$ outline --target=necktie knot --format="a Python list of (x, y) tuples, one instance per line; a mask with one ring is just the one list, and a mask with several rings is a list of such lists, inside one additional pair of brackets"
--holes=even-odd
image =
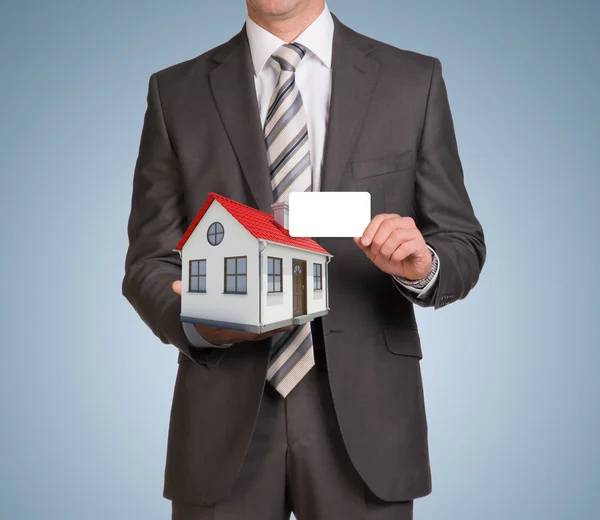
[(279, 63), (282, 71), (284, 70), (294, 72), (302, 60), (306, 53), (306, 48), (300, 44), (294, 42), (292, 43), (285, 44), (280, 47), (272, 54), (272, 58)]

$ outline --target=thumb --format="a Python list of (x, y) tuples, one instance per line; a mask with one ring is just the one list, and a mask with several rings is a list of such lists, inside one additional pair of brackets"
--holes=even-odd
[(172, 283), (172, 288), (175, 293), (181, 296), (182, 290), (182, 284), (181, 280), (177, 280)]
[(363, 237), (353, 237), (353, 239), (355, 243), (359, 248), (365, 252), (369, 251), (369, 246), (363, 246), (361, 239)]
[(353, 237), (353, 239), (355, 243), (366, 255), (370, 260), (373, 260), (375, 256), (371, 251), (369, 246), (363, 246), (361, 242), (361, 237)]

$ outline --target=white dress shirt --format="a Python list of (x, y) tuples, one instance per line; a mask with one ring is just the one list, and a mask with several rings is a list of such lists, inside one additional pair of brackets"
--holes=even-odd
[[(330, 103), (332, 77), (331, 73), (334, 25), (333, 19), (326, 4), (324, 10), (318, 18), (293, 41), (306, 47), (307, 52), (295, 71), (295, 80), (301, 95), (306, 114), (310, 146), (312, 173), (312, 191), (320, 191), (324, 147)], [(278, 81), (280, 69), (275, 60), (271, 59), (271, 55), (286, 42), (259, 26), (248, 16), (246, 20), (246, 29), (253, 64), (255, 85), (261, 123), (264, 126), (272, 95)], [(198, 333), (193, 324), (184, 322), (184, 330), (191, 344), (198, 347), (209, 347), (214, 345), (206, 340)], [(418, 293), (416, 298), (423, 298), (434, 285), (439, 273), (439, 257), (438, 268), (434, 276), (424, 288), (419, 289), (405, 285), (395, 276), (396, 281), (408, 290)], [(428, 246), (432, 253), (437, 256), (434, 250)]]
[[(295, 71), (295, 81), (301, 95), (308, 127), (312, 173), (312, 191), (320, 191), (322, 163), (331, 92), (331, 69), (334, 22), (326, 6), (324, 12), (301, 34), (294, 41), (309, 49)], [(280, 69), (276, 61), (271, 59), (271, 55), (286, 42), (259, 26), (248, 17), (246, 21), (246, 29), (253, 63), (255, 84), (261, 123), (264, 126), (272, 95), (279, 79)]]

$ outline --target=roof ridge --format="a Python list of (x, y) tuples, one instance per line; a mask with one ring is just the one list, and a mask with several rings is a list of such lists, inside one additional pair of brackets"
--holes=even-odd
[(209, 192), (209, 197), (212, 193), (217, 200), (223, 200), (233, 204), (242, 207), (246, 211), (250, 210), (253, 212), (259, 213), (262, 215), (266, 215), (270, 217), (274, 222), (274, 216), (260, 210), (244, 204), (240, 202), (233, 199), (228, 198), (224, 196), (214, 192)]
[(292, 237), (288, 230), (276, 221), (274, 215), (265, 212), (211, 191), (200, 209), (177, 245), (176, 250), (180, 251), (204, 215), (215, 200), (220, 203), (227, 212), (255, 238), (266, 240), (286, 246), (291, 246), (323, 254), (330, 255), (327, 251), (310, 237)]

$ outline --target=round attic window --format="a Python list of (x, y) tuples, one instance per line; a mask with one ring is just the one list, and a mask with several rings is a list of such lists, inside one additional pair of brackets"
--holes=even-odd
[(207, 236), (208, 241), (211, 245), (215, 246), (219, 245), (222, 241), (224, 236), (224, 229), (222, 224), (218, 222), (213, 222), (208, 229)]

